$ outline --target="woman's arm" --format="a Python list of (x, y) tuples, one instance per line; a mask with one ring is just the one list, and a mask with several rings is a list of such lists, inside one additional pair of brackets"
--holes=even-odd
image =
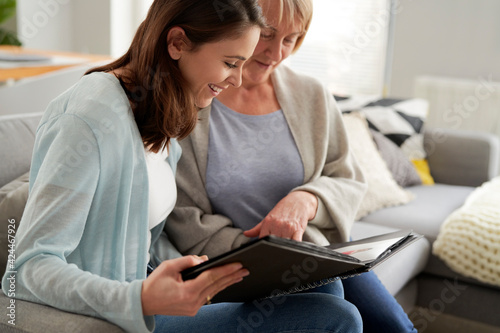
[(162, 262), (143, 283), (142, 294), (142, 306), (144, 315), (151, 315), (158, 314), (176, 316), (194, 316), (202, 306), (219, 292), (229, 286), (240, 281), (250, 273), (246, 269), (242, 269), (242, 265), (238, 263), (230, 264), (205, 271), (193, 280), (183, 281), (181, 274), (183, 270), (208, 260), (208, 257), (188, 256)]
[[(16, 272), (16, 288), (15, 297), (52, 306), (63, 310), (106, 319), (130, 331), (145, 332), (152, 330), (153, 319), (144, 317), (142, 313), (141, 302), (142, 281), (123, 282), (111, 280), (85, 271), (66, 261), (67, 256), (74, 255), (82, 239), (90, 209), (101, 174), (101, 164), (100, 148), (94, 132), (85, 121), (74, 115), (62, 115), (55, 119), (51, 119), (39, 128), (35, 145), (32, 165), (31, 190), (24, 214), (16, 235), (16, 259), (12, 267), (8, 267), (8, 271)], [(102, 254), (94, 253), (95, 258), (85, 258), (89, 261), (103, 261)], [(2, 285), (5, 290), (9, 273), (5, 273)]]
[(282, 199), (278, 203), (264, 219), (253, 228), (244, 232), (244, 235), (248, 237), (264, 237), (268, 235), (274, 235), (280, 237), (301, 241), (304, 233), (308, 225), (309, 221), (315, 218), (318, 207), (318, 200), (317, 196), (309, 192), (303, 191), (293, 191)]
[[(256, 228), (245, 234), (249, 236), (264, 235), (275, 229), (272, 233), (288, 238), (301, 239), (307, 225), (315, 226), (331, 241), (347, 241), (355, 215), (366, 190), (366, 185), (361, 171), (350, 149), (341, 114), (331, 94), (316, 80), (307, 76), (297, 74), (281, 64), (273, 75), (273, 82), (278, 100), (282, 107), (302, 158), (305, 172), (305, 183), (291, 191), (285, 198), (281, 200)], [(316, 200), (311, 199), (311, 195), (316, 196)]]
[[(357, 211), (366, 192), (367, 186), (364, 176), (350, 148), (341, 113), (332, 95), (322, 87), (322, 103), (311, 108), (311, 117), (315, 119), (322, 118), (318, 113), (326, 114), (326, 123), (324, 127), (314, 122), (311, 128), (313, 135), (313, 144), (316, 151), (321, 153), (322, 158), (315, 158), (314, 172), (310, 179), (301, 186), (297, 187), (292, 191), (305, 191), (315, 194), (318, 199), (318, 207), (315, 217), (309, 223), (319, 228), (330, 242), (344, 242), (349, 240), (351, 230)], [(321, 140), (321, 136), (326, 137), (328, 140)]]

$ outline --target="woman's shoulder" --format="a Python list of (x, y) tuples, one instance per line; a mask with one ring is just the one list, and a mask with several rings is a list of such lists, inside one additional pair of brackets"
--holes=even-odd
[(332, 98), (332, 96), (321, 82), (315, 78), (310, 76), (298, 73), (286, 66), (281, 65), (273, 72), (273, 82), (277, 97), (283, 107), (287, 106), (291, 108), (297, 108), (300, 104), (300, 107), (305, 108), (305, 107), (313, 109), (322, 110), (324, 106), (329, 105)]
[(295, 87), (310, 90), (325, 90), (324, 85), (317, 79), (309, 75), (296, 72), (289, 67), (283, 64), (279, 65), (274, 72), (274, 79), (277, 83), (286, 85), (290, 87)]
[(42, 119), (41, 124), (53, 121), (63, 115), (77, 117), (88, 123), (90, 127), (97, 126), (102, 126), (103, 123), (108, 123), (118, 127), (120, 123), (128, 123), (133, 116), (129, 101), (117, 78), (113, 75), (108, 73), (96, 72), (84, 76), (74, 85), (52, 101), (47, 108)]
[(110, 95), (120, 95), (122, 90), (119, 80), (112, 74), (104, 72), (94, 72), (89, 74), (85, 75), (79, 80), (75, 86), (75, 90), (83, 94), (88, 93), (93, 93), (93, 95), (87, 95), (87, 97), (98, 99)]

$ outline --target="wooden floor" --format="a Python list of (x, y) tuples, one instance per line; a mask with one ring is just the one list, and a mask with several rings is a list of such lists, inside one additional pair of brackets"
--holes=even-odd
[[(415, 322), (416, 329), (419, 329), (419, 333), (493, 333), (500, 333), (500, 327), (496, 327), (473, 321), (445, 314), (441, 314), (431, 322)], [(429, 310), (418, 308), (413, 310), (421, 312)], [(410, 311), (409, 317), (412, 318)]]

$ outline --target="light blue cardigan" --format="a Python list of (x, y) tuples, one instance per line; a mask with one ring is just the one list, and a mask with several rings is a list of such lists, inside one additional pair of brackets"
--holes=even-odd
[[(94, 73), (84, 77), (75, 85), (52, 102), (45, 113), (37, 131), (30, 176), (30, 196), (16, 236), (15, 263), (8, 266), (2, 282), (4, 293), (8, 293), (10, 275), (15, 274), (15, 297), (52, 306), (67, 311), (103, 318), (133, 332), (148, 332), (154, 329), (154, 318), (142, 316), (141, 296), (142, 280), (146, 277), (148, 224), (148, 178), (143, 144), (126, 95), (115, 76), (104, 73)], [(174, 172), (181, 153), (180, 147), (174, 139), (169, 148), (169, 162)], [(165, 223), (152, 230), (152, 242), (157, 241)]]

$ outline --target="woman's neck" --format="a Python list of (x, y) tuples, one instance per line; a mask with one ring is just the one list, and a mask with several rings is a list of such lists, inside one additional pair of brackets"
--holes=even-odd
[(258, 84), (250, 84), (243, 82), (242, 86), (238, 88), (230, 88), (219, 95), (218, 100), (228, 107), (239, 113), (250, 115), (260, 115), (272, 113), (280, 109), (280, 106), (275, 93), (274, 87), (271, 80), (266, 81), (266, 82)]

